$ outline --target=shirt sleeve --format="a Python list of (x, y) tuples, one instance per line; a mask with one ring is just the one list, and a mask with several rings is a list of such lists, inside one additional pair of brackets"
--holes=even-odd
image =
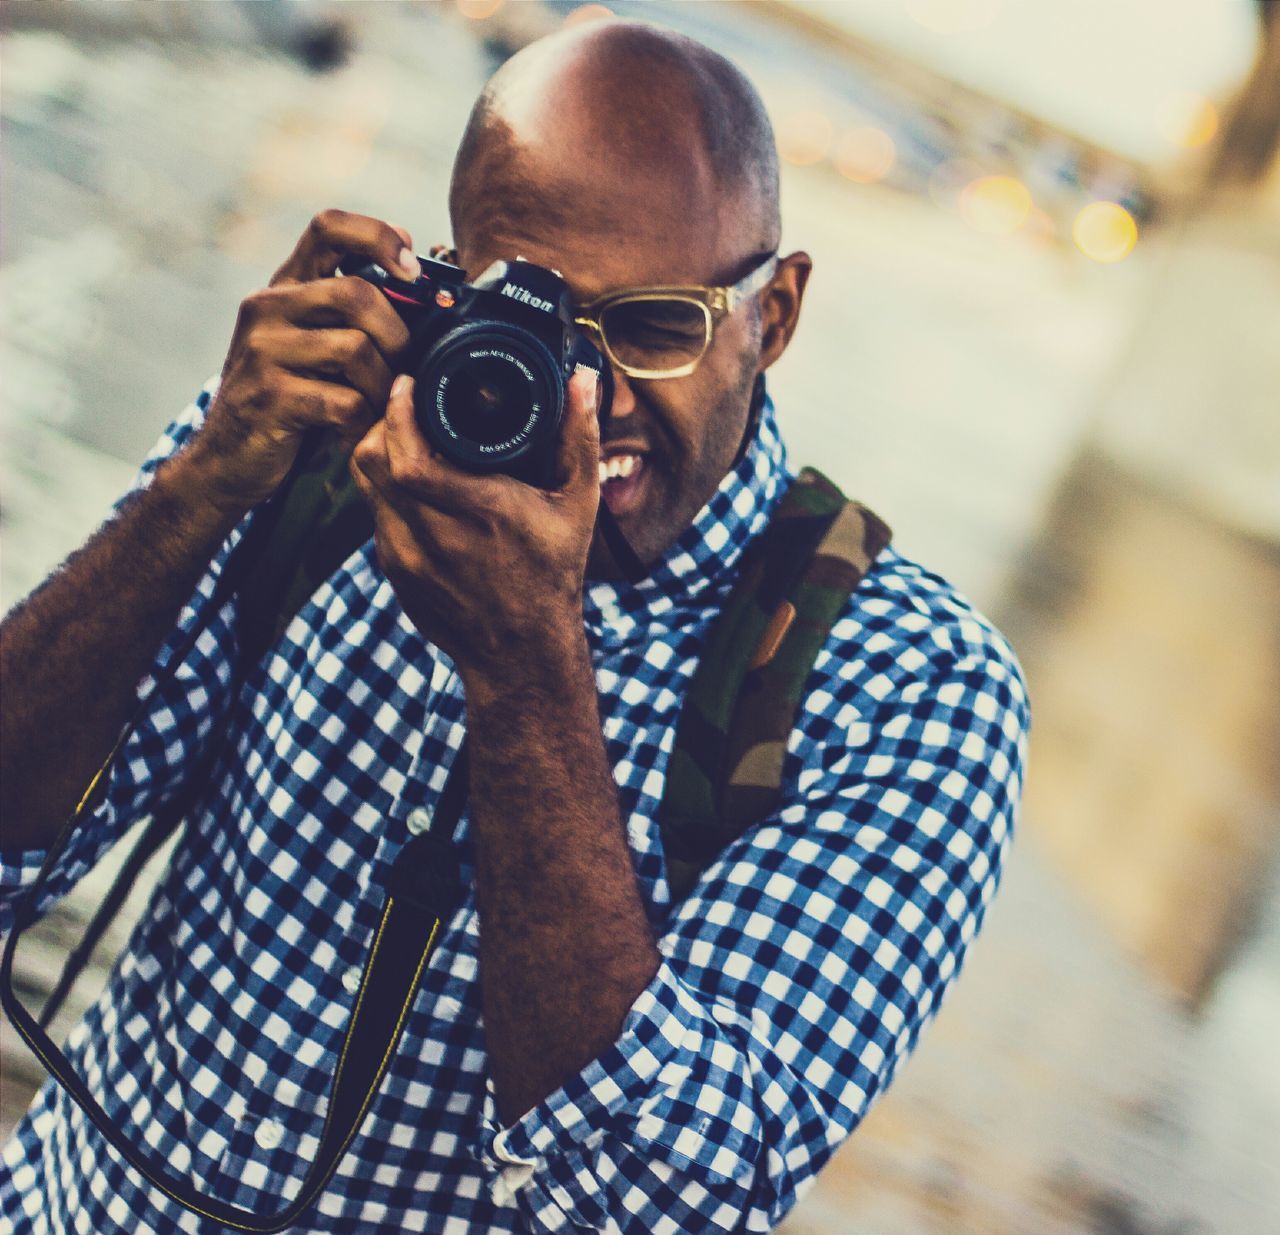
[(497, 1199), (520, 1206), (533, 1231), (581, 1229), (629, 1234), (770, 1231), (884, 1091), (955, 977), (998, 883), (1019, 803), (1030, 713), (1023, 679), (1013, 651), (988, 627), (982, 647), (900, 658), (923, 667), (892, 681), (881, 671), (855, 690), (823, 692), (823, 711), (839, 719), (830, 738), (805, 754), (796, 795), (776, 814), (728, 848), (674, 915), (660, 944), (662, 967), (630, 1009), (618, 1041), (574, 1079), (507, 1128), (498, 1125), (492, 1080), (488, 1084), (486, 1131), (477, 1149)]
[[(177, 792), (228, 700), (234, 654), (234, 635), (230, 605), (210, 613), (214, 586), (230, 551), (243, 531), (243, 523), (219, 550), (135, 692), (143, 710), (131, 734), (109, 769), (105, 795), (96, 811), (82, 819), (41, 892), (37, 912), (43, 914), (84, 876), (133, 823), (148, 815)], [(218, 383), (214, 378), (165, 431), (142, 465), (131, 487), (114, 506), (113, 515), (150, 482), (160, 464), (179, 450), (202, 425)], [(34, 880), (47, 855), (47, 850), (0, 850), (0, 937), (11, 929), (15, 905)], [(170, 666), (172, 656), (196, 624), (204, 627), (193, 649), (178, 666)]]

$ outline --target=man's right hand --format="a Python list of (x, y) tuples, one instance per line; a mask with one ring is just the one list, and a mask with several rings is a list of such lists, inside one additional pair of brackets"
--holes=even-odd
[[(382, 294), (360, 278), (332, 278), (343, 256), (351, 254), (412, 276), (401, 255), (412, 243), (406, 232), (370, 218), (328, 210), (317, 216), (267, 289), (249, 296), (242, 305), (219, 388), (199, 433), (156, 469), (151, 484), (132, 493), (96, 534), (0, 625), (0, 842), (8, 849), (46, 849), (70, 814), (137, 705), (136, 687), (216, 552), (245, 511), (275, 491), (288, 472), (306, 430), (330, 425), (354, 444), (386, 408), (393, 356), (407, 343), (407, 330)], [(206, 715), (216, 715), (222, 659), (193, 660)], [(180, 768), (155, 771), (166, 784), (187, 769), (198, 745), (194, 724), (188, 731)]]
[(368, 282), (354, 277), (332, 278), (346, 255), (363, 256), (410, 279), (420, 273), (408, 232), (373, 218), (330, 209), (314, 217), (292, 253), (263, 290), (252, 293), (242, 302), (218, 389), (202, 429), (190, 444), (187, 463), (205, 498), (225, 512), (237, 516), (272, 494), (285, 478), (307, 430), (328, 425), (354, 447), (385, 409), (394, 373), (394, 357), (408, 342), (408, 331), (385, 297)]

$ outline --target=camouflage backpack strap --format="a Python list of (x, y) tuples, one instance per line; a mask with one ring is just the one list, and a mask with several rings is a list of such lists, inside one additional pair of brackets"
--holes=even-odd
[(733, 841), (779, 802), (786, 742), (799, 714), (805, 683), (838, 615), (892, 535), (889, 527), (870, 510), (851, 500), (817, 470), (805, 468), (785, 494), (764, 533), (744, 556), (738, 580), (712, 630), (682, 708), (659, 817), (674, 905), (684, 898), (705, 868)]
[(348, 470), (349, 451), (338, 439), (325, 437), (298, 469), (243, 583), (239, 588), (241, 607), (238, 628), (242, 642), (241, 659), (246, 665), (254, 663), (278, 639), (294, 616), (300, 612), (314, 592), (374, 532), (373, 518)]

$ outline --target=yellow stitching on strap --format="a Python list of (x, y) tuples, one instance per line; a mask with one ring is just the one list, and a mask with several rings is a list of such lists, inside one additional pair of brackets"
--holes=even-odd
[[(422, 973), (435, 941), (440, 925), (438, 917), (434, 922), (428, 939), (424, 947), (388, 1044), (346, 1139), (339, 1150), (335, 1161), (340, 1160), (346, 1153), (364, 1119), (383, 1078), (415, 996)], [(305, 1203), (310, 1204), (320, 1192), (322, 1185), (312, 1190)], [(373, 958), (372, 952), (366, 970), (366, 976), (372, 966)], [(387, 914), (394, 899), (388, 896)], [(326, 1119), (326, 1132), (329, 1123)]]
[[(396, 1020), (396, 1025), (371, 1084), (360, 1106), (360, 1111), (351, 1125), (351, 1129), (334, 1159), (334, 1163), (339, 1162), (349, 1148), (367, 1114), (385, 1074), (404, 1023), (417, 992), (417, 987), (422, 977), (422, 973), (435, 942), (435, 938), (440, 929), (440, 919), (436, 918), (431, 927), (431, 932), (424, 946), (411, 982)], [(234, 1230), (256, 1232), (265, 1231), (269, 1228), (261, 1223), (251, 1226), (246, 1223), (234, 1221), (230, 1218), (219, 1217), (179, 1196), (175, 1191), (162, 1181), (148, 1179), (148, 1183), (153, 1184), (171, 1200), (175, 1200), (182, 1208), (194, 1209), (197, 1214), (216, 1222), (220, 1222)], [(379, 945), (394, 903), (393, 897), (388, 896), (383, 911), (383, 917), (378, 925), (378, 932), (374, 937), (374, 944), (369, 953), (369, 960), (365, 966), (365, 982), (360, 983), (360, 992), (356, 999), (356, 1005), (351, 1014), (351, 1024), (355, 1024), (361, 1001), (364, 1000), (366, 983), (378, 952)], [(61, 1070), (54, 1063), (27, 1034), (23, 1032), (22, 1037), (26, 1039), (27, 1045), (40, 1057), (46, 1068), (55, 1075), (61, 1075)], [(296, 1197), (288, 1204), (291, 1208), (301, 1202), (303, 1207), (309, 1206), (324, 1187), (324, 1181), (306, 1197)], [(338, 1061), (338, 1070), (334, 1075), (334, 1093), (338, 1088), (338, 1079), (342, 1072), (342, 1066), (347, 1057), (347, 1047), (350, 1039), (348, 1031), (348, 1037), (342, 1041), (342, 1056)], [(324, 1143), (325, 1134), (329, 1132), (329, 1121), (333, 1119), (333, 1111), (331, 1106), (329, 1111), (325, 1113), (324, 1129), (320, 1135), (320, 1143)], [(20, 1026), (14, 1026), (22, 1033)]]

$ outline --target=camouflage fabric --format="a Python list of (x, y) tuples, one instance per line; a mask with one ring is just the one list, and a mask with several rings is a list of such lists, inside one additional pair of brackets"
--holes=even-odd
[[(805, 468), (782, 499), (765, 533), (745, 556), (737, 584), (713, 628), (682, 710), (660, 815), (674, 902), (685, 897), (703, 870), (731, 842), (778, 804), (786, 743), (797, 716), (806, 679), (836, 617), (892, 535), (888, 526), (867, 508), (851, 500), (817, 470)], [(241, 635), (245, 665), (253, 663), (271, 646), (321, 583), (373, 533), (372, 517), (347, 471), (348, 454), (335, 439), (326, 439), (300, 470), (290, 492), (260, 530), (261, 550), (246, 546), (246, 556), (258, 554), (242, 587)]]
[(325, 436), (299, 469), (289, 491), (264, 511), (268, 524), (260, 533), (261, 549), (246, 547), (248, 556), (257, 553), (239, 590), (241, 601), (239, 628), (244, 664), (251, 664), (272, 646), (320, 585), (374, 533), (373, 518), (348, 470), (349, 451), (335, 438)]
[(837, 616), (892, 535), (888, 526), (866, 507), (849, 499), (817, 470), (805, 468), (783, 498), (766, 531), (744, 557), (738, 581), (710, 636), (682, 709), (660, 815), (673, 904), (685, 898), (704, 869), (731, 843), (778, 804), (787, 739), (798, 715), (805, 682)]
[[(870, 509), (847, 499), (835, 485), (814, 469), (804, 469), (780, 502), (768, 528), (744, 558), (740, 577), (708, 640), (681, 713), (660, 816), (674, 903), (682, 899), (724, 848), (777, 805), (786, 743), (797, 716), (805, 681), (839, 611), (890, 538), (890, 530)], [(235, 555), (245, 574), (234, 583), (240, 597), (241, 671), (246, 671), (272, 645), (319, 585), (373, 533), (373, 519), (348, 472), (348, 452), (334, 439), (324, 439), (300, 469), (290, 490), (269, 506)], [(186, 802), (153, 821), (137, 847), (155, 847), (180, 821)], [(115, 911), (108, 903), (87, 932), (95, 941)]]

